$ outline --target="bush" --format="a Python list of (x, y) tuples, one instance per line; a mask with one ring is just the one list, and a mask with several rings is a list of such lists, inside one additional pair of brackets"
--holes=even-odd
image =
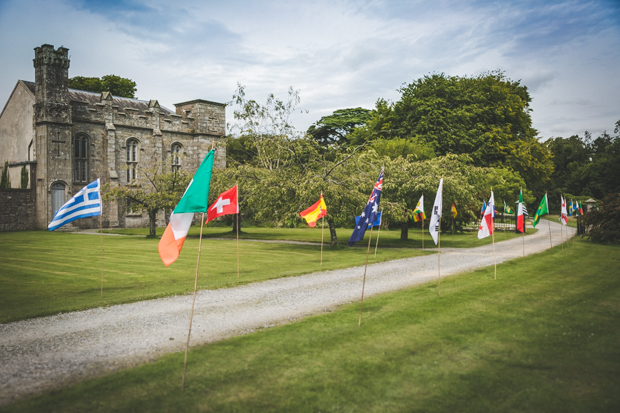
[(588, 229), (588, 237), (592, 242), (603, 243), (620, 243), (620, 193), (614, 193), (608, 195), (602, 202), (599, 209), (593, 209), (583, 216), (584, 223)]

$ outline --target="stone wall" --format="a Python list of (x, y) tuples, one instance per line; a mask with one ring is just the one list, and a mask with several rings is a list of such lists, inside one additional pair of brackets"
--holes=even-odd
[(0, 231), (8, 231), (29, 230), (36, 229), (36, 212), (35, 191), (32, 189), (0, 189)]

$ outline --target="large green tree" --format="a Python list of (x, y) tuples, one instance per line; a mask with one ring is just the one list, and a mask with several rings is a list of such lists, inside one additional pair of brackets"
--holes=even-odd
[(436, 155), (441, 156), (449, 154), (468, 154), (477, 166), (508, 168), (517, 172), (531, 189), (543, 192), (552, 170), (550, 149), (538, 142), (537, 132), (532, 126), (529, 104), (531, 100), (526, 86), (506, 78), (502, 72), (489, 72), (473, 77), (462, 77), (439, 74), (428, 75), (400, 88), (401, 98), (395, 103), (379, 100), (366, 128), (361, 128), (352, 134), (351, 141), (356, 142), (371, 139), (414, 139), (420, 142), (430, 145)]
[(341, 146), (348, 144), (348, 135), (356, 128), (367, 123), (371, 116), (371, 110), (359, 107), (357, 108), (342, 109), (334, 111), (331, 115), (325, 116), (307, 129), (307, 134), (323, 148), (328, 148), (333, 145)]
[(130, 98), (136, 98), (136, 83), (130, 79), (124, 78), (114, 75), (107, 75), (100, 78), (96, 77), (87, 77), (77, 76), (69, 79), (69, 87), (75, 89), (99, 93), (106, 91), (115, 96)]

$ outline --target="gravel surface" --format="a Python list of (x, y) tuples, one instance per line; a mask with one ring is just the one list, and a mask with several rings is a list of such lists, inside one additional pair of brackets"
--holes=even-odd
[[(186, 341), (192, 294), (39, 318), (0, 325), (0, 406), (49, 389), (62, 387), (82, 380), (140, 364), (168, 353), (182, 350)], [(190, 345), (195, 346), (251, 332), (257, 329), (291, 322), (308, 315), (328, 311), (341, 304), (359, 300), (362, 286), (363, 266), (341, 270), (327, 271), (295, 277), (277, 279), (226, 289), (200, 291), (197, 296)], [(396, 290), (437, 279), (437, 254), (368, 265), (365, 292), (365, 297)], [(493, 245), (468, 249), (441, 248), (441, 276), (443, 277), (494, 264)], [(497, 263), (522, 256), (522, 241), (521, 237), (502, 242), (502, 233), (497, 233), (495, 246)], [(525, 238), (525, 254), (535, 254), (550, 247), (549, 226), (543, 221), (538, 232)], [(560, 224), (550, 223), (553, 246), (560, 244)]]

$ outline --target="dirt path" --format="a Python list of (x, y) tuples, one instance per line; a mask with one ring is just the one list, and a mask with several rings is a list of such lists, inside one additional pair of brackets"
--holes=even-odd
[[(85, 379), (143, 363), (167, 353), (183, 350), (186, 339), (192, 295), (185, 295), (39, 318), (0, 325), (0, 405), (49, 389), (62, 387)], [(226, 289), (200, 291), (197, 298), (192, 331), (191, 344), (195, 346), (251, 332), (258, 328), (291, 322), (302, 317), (331, 309), (341, 304), (359, 300), (363, 273), (363, 266), (341, 270), (318, 272), (302, 276), (278, 279)], [(437, 279), (437, 254), (405, 259), (369, 265), (365, 293), (366, 297), (423, 283)], [(492, 244), (477, 248), (465, 249), (442, 248), (441, 261), (441, 273), (442, 277), (494, 264)], [(554, 247), (560, 243), (560, 225), (542, 221), (538, 233), (525, 237), (525, 255), (534, 254), (550, 248), (549, 227)], [(520, 257), (523, 249), (521, 237), (501, 242), (499, 236), (495, 248), (498, 263)]]

